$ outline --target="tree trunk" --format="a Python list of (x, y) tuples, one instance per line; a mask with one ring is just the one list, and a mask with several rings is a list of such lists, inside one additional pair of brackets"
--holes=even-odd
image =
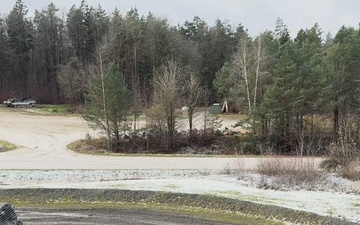
[(107, 113), (106, 97), (105, 86), (104, 80), (105, 76), (103, 72), (102, 57), (100, 51), (99, 53), (100, 70), (101, 76), (102, 93), (103, 109), (104, 115), (104, 119), (106, 126), (106, 130), (108, 150), (110, 151), (111, 149), (110, 141), (111, 141), (110, 127), (108, 118)]
[(189, 136), (190, 140), (192, 140), (193, 134), (193, 117), (194, 109), (193, 109), (189, 107), (188, 112), (189, 128)]
[(339, 125), (339, 109), (337, 105), (336, 104), (334, 111), (333, 126), (333, 134), (336, 139), (338, 135)]
[(247, 70), (247, 62), (246, 45), (246, 41), (244, 41), (243, 52), (243, 70), (244, 76), (246, 87), (247, 96), (248, 106), (249, 114), (250, 114), (252, 110), (250, 96), (249, 84)]
[(256, 107), (257, 95), (258, 84), (260, 69), (260, 63), (262, 47), (262, 38), (261, 36), (258, 40), (257, 56), (256, 63), (256, 67), (255, 82), (254, 93), (253, 106)]

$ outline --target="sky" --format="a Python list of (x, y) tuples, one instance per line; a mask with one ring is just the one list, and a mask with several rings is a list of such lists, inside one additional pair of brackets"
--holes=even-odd
[[(136, 7), (141, 15), (146, 15), (149, 11), (159, 17), (164, 17), (168, 19), (172, 25), (182, 24), (187, 20), (192, 20), (194, 16), (198, 16), (212, 26), (216, 19), (224, 20), (228, 20), (231, 25), (235, 26), (241, 23), (244, 27), (248, 29), (250, 34), (254, 36), (266, 30), (274, 30), (277, 18), (281, 18), (288, 27), (292, 36), (295, 37), (299, 30), (310, 28), (316, 23), (318, 23), (325, 36), (329, 31), (334, 36), (342, 25), (357, 27), (360, 21), (360, 0), (86, 0), (88, 4), (94, 6), (101, 5), (109, 14), (117, 7), (122, 13), (126, 13), (132, 7)], [(71, 6), (75, 4), (79, 6), (82, 0), (23, 0), (29, 11), (29, 17), (32, 17), (35, 9), (40, 10), (52, 2), (63, 12), (67, 13)], [(17, 0), (0, 0), (1, 5), (0, 10), (0, 14), (8, 14)]]

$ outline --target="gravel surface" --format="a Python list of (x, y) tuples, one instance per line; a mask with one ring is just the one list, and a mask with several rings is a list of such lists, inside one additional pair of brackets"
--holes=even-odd
[[(16, 144), (19, 148), (13, 151), (0, 153), (0, 189), (19, 188), (62, 188), (117, 189), (144, 190), (202, 194), (245, 200), (279, 206), (316, 213), (321, 215), (330, 216), (360, 223), (359, 208), (360, 196), (353, 194), (352, 189), (359, 188), (359, 184), (335, 177), (330, 178), (331, 182), (313, 191), (305, 190), (300, 185), (295, 188), (287, 187), (276, 190), (257, 189), (259, 182), (264, 182), (263, 178), (256, 175), (246, 176), (234, 176), (226, 174), (231, 170), (235, 171), (239, 169), (243, 171), (256, 170), (261, 158), (250, 158), (180, 157), (119, 157), (84, 155), (75, 153), (67, 149), (66, 145), (74, 141), (85, 137), (88, 133), (93, 136), (98, 135), (87, 127), (86, 123), (82, 118), (74, 116), (57, 116), (41, 115), (35, 112), (27, 112), (22, 109), (16, 109), (0, 107), (0, 139)], [(323, 159), (314, 159), (315, 166)], [(225, 122), (231, 125), (231, 120)], [(265, 182), (271, 183), (272, 179)]]
[[(236, 169), (239, 165), (239, 157), (195, 157), (124, 157), (100, 156), (78, 154), (67, 149), (66, 146), (70, 143), (77, 140), (85, 138), (88, 133), (92, 136), (97, 136), (98, 134), (89, 128), (86, 123), (81, 117), (75, 116), (55, 116), (43, 115), (33, 112), (23, 111), (25, 109), (0, 107), (0, 138), (11, 143), (16, 144), (19, 148), (11, 152), (0, 153), (0, 169), (25, 169), (29, 170), (36, 169), (200, 169), (216, 169), (218, 170), (228, 168)], [(257, 170), (260, 158), (247, 158), (241, 161), (242, 168), (246, 170)], [(224, 123), (229, 125), (237, 121), (226, 120)], [(319, 164), (322, 159), (314, 159), (315, 164)]]

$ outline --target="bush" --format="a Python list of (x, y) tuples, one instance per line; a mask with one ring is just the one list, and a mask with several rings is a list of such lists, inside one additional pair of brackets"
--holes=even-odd
[[(111, 141), (112, 147), (112, 153), (139, 154), (143, 153), (148, 154), (187, 154), (218, 155), (224, 155), (235, 154), (236, 150), (234, 147), (239, 140), (234, 136), (224, 137), (226, 136), (218, 136), (215, 131), (208, 130), (207, 132), (199, 131), (194, 132), (191, 140), (189, 137), (189, 133), (187, 132), (176, 133), (173, 146), (169, 152), (166, 143), (161, 132), (149, 130), (141, 133), (131, 133), (128, 135), (124, 136), (118, 141), (114, 139)], [(68, 147), (73, 150), (85, 153), (102, 153), (107, 152), (107, 142), (106, 138), (93, 138), (87, 134), (84, 140), (78, 141), (71, 144)]]
[(260, 174), (267, 176), (276, 177), (277, 184), (272, 184), (276, 186), (287, 183), (288, 184), (314, 184), (318, 182), (323, 176), (321, 172), (317, 170), (313, 159), (309, 158), (295, 158), (291, 159), (281, 158), (266, 158), (262, 159), (258, 167)]
[(329, 155), (330, 155), (329, 159), (325, 160), (320, 164), (320, 168), (326, 171), (333, 172), (339, 172), (342, 177), (353, 180), (360, 180), (360, 153), (358, 147), (357, 149), (357, 144), (349, 142), (351, 143), (333, 143), (328, 147)]
[(360, 125), (360, 117), (356, 114), (348, 114), (342, 119), (341, 124), (339, 128), (337, 140), (333, 143), (329, 145), (327, 149), (329, 154), (329, 159), (325, 160), (320, 166), (324, 170), (335, 172), (339, 172), (342, 177), (354, 180), (360, 180), (360, 160), (359, 135), (358, 133)]
[(360, 179), (360, 160), (358, 160), (358, 161), (350, 163), (349, 165), (342, 168), (340, 172), (341, 176), (350, 180), (359, 181)]

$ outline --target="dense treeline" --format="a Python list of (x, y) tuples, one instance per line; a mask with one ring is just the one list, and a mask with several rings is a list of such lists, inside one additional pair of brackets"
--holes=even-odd
[[(128, 86), (134, 94), (137, 102), (144, 103), (152, 94), (153, 73), (168, 59), (173, 58), (199, 72), (205, 85), (212, 91), (212, 82), (216, 73), (231, 56), (239, 39), (237, 34), (227, 22), (216, 21), (216, 25), (211, 27), (198, 18), (181, 26), (171, 26), (167, 19), (159, 18), (150, 13), (145, 16), (140, 16), (135, 8), (123, 15), (118, 10), (114, 10), (110, 16), (100, 6), (94, 7), (82, 1), (80, 5), (74, 5), (66, 15), (62, 15), (54, 4), (49, 5), (41, 10), (36, 10), (32, 20), (28, 16), (26, 7), (22, 0), (17, 0), (13, 10), (7, 15), (2, 17), (0, 22), (1, 48), (1, 62), (0, 93), (2, 99), (9, 97), (32, 97), (43, 103), (62, 103), (66, 101), (75, 101), (80, 103), (84, 101), (82, 95), (69, 97), (67, 91), (62, 90), (59, 79), (59, 75), (63, 66), (70, 66), (74, 69), (79, 70), (95, 62), (99, 45), (105, 38), (111, 47), (106, 57), (115, 62), (124, 74)], [(87, 77), (80, 77), (75, 81), (80, 89)]]
[[(167, 19), (157, 17), (150, 13), (142, 17), (135, 8), (124, 14), (115, 9), (110, 16), (99, 6), (90, 6), (84, 1), (72, 7), (66, 15), (62, 15), (54, 4), (49, 5), (40, 11), (36, 10), (32, 20), (28, 16), (26, 7), (21, 0), (17, 0), (15, 6), (9, 14), (0, 18), (0, 99), (12, 97), (34, 97), (41, 103), (68, 103), (72, 105), (83, 104), (88, 93), (92, 93), (88, 86), (91, 80), (98, 80), (99, 88), (104, 84), (102, 68), (99, 72), (93, 65), (111, 65), (121, 71), (121, 81), (130, 91), (133, 102), (126, 108), (134, 113), (150, 106), (157, 99), (155, 87), (158, 82), (155, 77), (163, 65), (170, 62), (181, 65), (181, 75), (195, 81), (194, 85), (200, 85), (207, 102), (202, 105), (221, 101), (225, 99), (232, 104), (234, 110), (248, 115), (254, 132), (261, 141), (263, 146), (273, 147), (282, 152), (292, 151), (296, 148), (302, 154), (307, 154), (305, 144), (315, 143), (309, 138), (323, 134), (327, 137), (357, 140), (360, 129), (360, 121), (356, 119), (358, 114), (360, 70), (360, 30), (352, 27), (341, 27), (334, 37), (328, 36), (323, 41), (321, 28), (316, 24), (311, 28), (299, 31), (293, 40), (286, 26), (279, 18), (273, 31), (266, 31), (254, 37), (250, 36), (247, 31), (241, 24), (236, 27), (231, 26), (227, 21), (216, 20), (214, 25), (210, 25), (198, 17), (177, 26), (170, 25)], [(183, 94), (173, 99), (185, 98), (192, 94), (183, 90)], [(112, 69), (108, 69), (109, 73), (119, 74)], [(105, 125), (109, 123), (109, 117), (105, 117)], [(113, 132), (118, 133), (118, 124)], [(194, 107), (201, 103), (197, 99)], [(166, 117), (168, 123), (174, 119)], [(115, 125), (118, 118), (114, 117)], [(94, 74), (100, 75), (95, 79)]]

